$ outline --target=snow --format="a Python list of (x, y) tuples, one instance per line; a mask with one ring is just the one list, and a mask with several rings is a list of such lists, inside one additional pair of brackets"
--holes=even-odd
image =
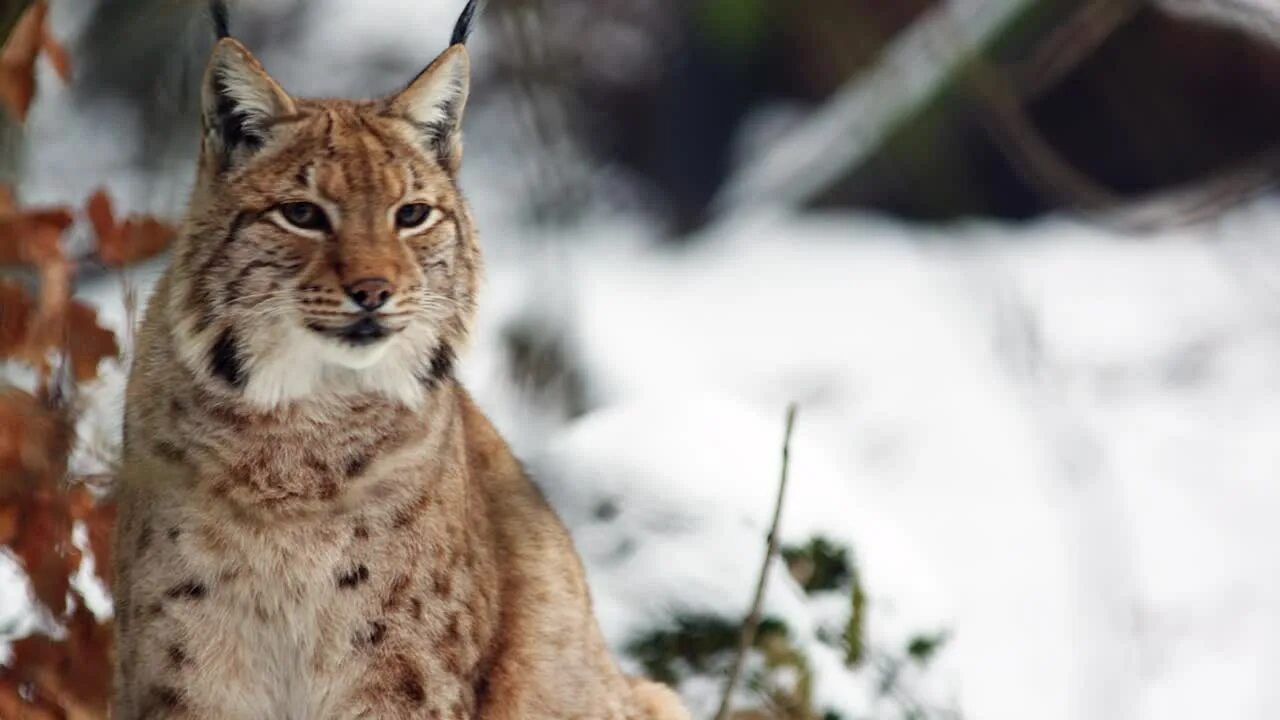
[[(1280, 402), (1280, 288), (1273, 228), (1280, 226), (1280, 203), (1261, 199), (1212, 225), (1133, 239), (1059, 218), (1018, 226), (981, 222), (926, 228), (858, 214), (797, 215), (765, 208), (736, 214), (681, 250), (659, 244), (645, 219), (594, 214), (576, 226), (549, 231), (528, 227), (507, 211), (511, 144), (474, 137), (464, 184), (476, 201), (491, 277), (463, 376), (529, 465), (573, 534), (586, 564), (602, 626), (614, 648), (678, 610), (743, 614), (759, 570), (778, 475), (785, 405), (801, 403), (781, 534), (796, 543), (819, 533), (852, 544), (868, 590), (872, 644), (897, 649), (913, 634), (946, 630), (952, 638), (931, 670), (909, 678), (913, 694), (977, 720), (1271, 718), (1279, 703), (1280, 578), (1275, 512), (1280, 508)], [(177, 208), (189, 167), (150, 177), (133, 168), (127, 112), (78, 106), (50, 77), (33, 110), (27, 196), (41, 202), (81, 202), (102, 181), (127, 209)], [(589, 386), (591, 412), (567, 422), (510, 381), (501, 333), (533, 317), (562, 332)], [(819, 700), (862, 717), (894, 717), (865, 677), (844, 671), (838, 655), (813, 637), (837, 613), (831, 597), (806, 597), (775, 562), (765, 610), (785, 618), (817, 670)], [(449, 23), (411, 10), (431, 3), (376, 1), (381, 14), (324, 6), (406, 68), (426, 61), (443, 42)], [(275, 50), (287, 86), (337, 92), (370, 80), (353, 69), (373, 54), (349, 49), (314, 16), (297, 53)], [(124, 373), (112, 366), (93, 393), (82, 434), (111, 447)], [(112, 276), (81, 290), (118, 329), (126, 323), (120, 282)], [(0, 562), (0, 628), (21, 615), (24, 591)], [(721, 679), (696, 677), (681, 689), (706, 718)], [(158, 270), (154, 264), (131, 273), (132, 286), (144, 292)], [(100, 470), (102, 458), (85, 449), (78, 466)], [(473, 128), (500, 128), (501, 121), (475, 115)]]

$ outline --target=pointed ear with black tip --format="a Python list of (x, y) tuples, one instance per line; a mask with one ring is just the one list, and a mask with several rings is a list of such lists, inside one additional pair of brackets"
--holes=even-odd
[(448, 48), (411, 82), (407, 88), (391, 99), (390, 106), (393, 113), (408, 120), (420, 133), (424, 145), (435, 154), (443, 168), (450, 174), (456, 174), (460, 168), (462, 156), (462, 140), (461, 125), (470, 85), (470, 68), (467, 50), (462, 44), (455, 44)]
[(274, 122), (280, 118), (294, 115), (297, 111), (295, 102), (267, 72), (248, 50), (236, 40), (225, 37), (216, 44), (204, 77), (202, 90), (203, 120), (206, 150), (222, 171), (241, 162), (262, 147), (269, 140)]

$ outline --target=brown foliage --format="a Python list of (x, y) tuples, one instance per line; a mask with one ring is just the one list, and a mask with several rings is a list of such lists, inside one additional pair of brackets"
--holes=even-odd
[(118, 348), (113, 333), (98, 326), (95, 310), (86, 305), (70, 299), (71, 265), (61, 246), (61, 235), (73, 222), (73, 213), (63, 208), (26, 210), (13, 207), (10, 192), (0, 195), (0, 265), (22, 265), (35, 267), (40, 277), (40, 294), (33, 307), (21, 286), (11, 282), (0, 283), (0, 300), (4, 301), (0, 311), (0, 357), (23, 360), (45, 373), (49, 371), (48, 360), (51, 351), (61, 350), (67, 354), (76, 380), (82, 382), (95, 379), (100, 360), (118, 355)]
[(128, 218), (121, 222), (116, 221), (109, 196), (103, 190), (99, 190), (89, 199), (87, 211), (98, 241), (98, 253), (103, 263), (112, 267), (119, 267), (151, 257), (163, 251), (177, 231), (171, 226), (151, 216)]
[(96, 719), (104, 718), (110, 690), (110, 624), (100, 622), (81, 605), (66, 622), (67, 638), (58, 642), (44, 636), (30, 636), (14, 643), (15, 670), (11, 678), (32, 686), (37, 705), (49, 705), (62, 711), (69, 720), (73, 718)]
[(47, 30), (48, 4), (42, 0), (37, 0), (24, 13), (12, 30), (0, 51), (0, 102), (6, 105), (20, 123), (25, 120), (36, 90), (35, 65), (38, 55), (43, 51), (58, 74), (65, 80), (70, 78), (71, 72), (70, 56), (65, 49)]
[[(62, 356), (76, 383), (94, 379), (101, 360), (119, 354), (115, 334), (99, 325), (93, 308), (71, 299), (71, 265), (61, 245), (62, 232), (72, 223), (73, 215), (65, 209), (32, 210), (20, 208), (9, 191), (0, 187), (0, 264), (33, 268), (40, 284), (34, 298), (20, 282), (0, 280), (0, 358), (28, 363), (39, 372), (39, 389), (33, 393), (0, 385), (0, 543), (10, 549), (29, 577), (33, 599), (64, 626), (63, 639), (35, 635), (14, 641), (12, 662), (0, 669), (0, 718), (103, 720), (106, 716), (110, 682), (110, 627), (95, 618), (70, 582), (84, 558), (71, 539), (76, 522), (84, 525), (99, 578), (108, 583), (110, 534), (115, 515), (113, 506), (100, 500), (87, 484), (67, 477), (67, 459), (72, 446), (74, 415), (61, 397), (66, 389), (53, 390), (51, 357)], [(122, 263), (157, 251), (163, 245), (132, 228), (148, 227), (147, 222), (114, 223), (106, 195), (99, 192), (89, 206), (98, 208), (95, 223), (104, 257)]]

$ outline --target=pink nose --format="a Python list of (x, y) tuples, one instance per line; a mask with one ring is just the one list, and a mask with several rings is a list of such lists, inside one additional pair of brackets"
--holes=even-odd
[(385, 305), (395, 291), (394, 286), (384, 278), (368, 278), (360, 280), (348, 285), (344, 288), (350, 298), (365, 311), (373, 311)]

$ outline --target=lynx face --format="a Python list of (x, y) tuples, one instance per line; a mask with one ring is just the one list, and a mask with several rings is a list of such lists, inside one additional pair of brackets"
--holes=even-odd
[(466, 205), (455, 183), (461, 159), (460, 121), (468, 89), (468, 59), (462, 45), (451, 46), (399, 95), (375, 101), (320, 101), (290, 98), (239, 42), (225, 38), (216, 47), (204, 82), (204, 140), (191, 212), (176, 250), (168, 308), (183, 362), (260, 409), (271, 409), (308, 399), (373, 392), (413, 405), (451, 372), (455, 347), (465, 339), (479, 279), (479, 255)]

